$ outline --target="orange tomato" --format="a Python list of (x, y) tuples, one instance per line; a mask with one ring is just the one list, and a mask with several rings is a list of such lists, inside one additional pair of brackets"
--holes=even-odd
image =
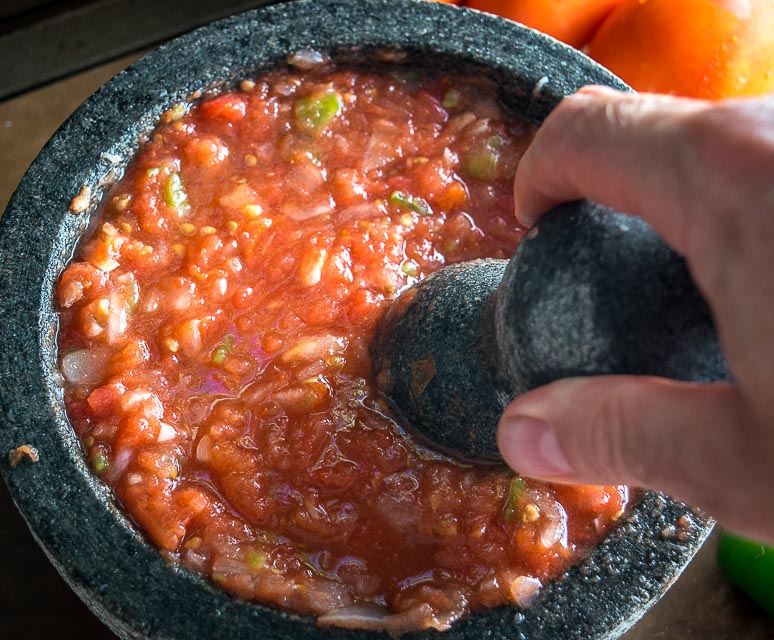
[(468, 7), (496, 14), (524, 24), (548, 34), (573, 46), (580, 47), (586, 44), (608, 13), (623, 0), (466, 0), (463, 4)]
[(666, 93), (710, 99), (732, 96), (755, 95), (774, 90), (774, 0), (627, 0), (610, 14), (589, 44), (588, 54), (638, 90)]

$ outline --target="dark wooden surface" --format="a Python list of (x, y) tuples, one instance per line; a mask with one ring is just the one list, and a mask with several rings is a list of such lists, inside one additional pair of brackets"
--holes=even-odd
[[(114, 636), (87, 610), (56, 573), (36, 544), (9, 497), (5, 486), (0, 483), (0, 640), (115, 640)], [(774, 638), (774, 623), (743, 596), (730, 587), (719, 572), (714, 559), (716, 535), (708, 542), (688, 569), (667, 594), (639, 623), (624, 636), (624, 640), (766, 640)], [(26, 168), (42, 146), (63, 120), (89, 95), (136, 56), (129, 56), (49, 86), (0, 103), (0, 211), (4, 209), (7, 201)]]
[(127, 0), (64, 0), (57, 2), (34, 0), (13, 0), (7, 6), (4, 0), (0, 12), (0, 99), (8, 97), (155, 44), (222, 17), (263, 5), (275, 0)]

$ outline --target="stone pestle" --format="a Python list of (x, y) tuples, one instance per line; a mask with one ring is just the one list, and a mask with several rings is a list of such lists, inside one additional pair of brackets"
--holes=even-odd
[(499, 462), (495, 428), (502, 410), (519, 394), (560, 378), (609, 374), (651, 375), (686, 381), (705, 382), (729, 379), (729, 371), (718, 340), (710, 310), (692, 280), (687, 265), (644, 221), (582, 199), (558, 206), (547, 214), (527, 233), (510, 261), (487, 259), (449, 265), (400, 295), (378, 325), (372, 352), (378, 387), (408, 427), (441, 449), (462, 459)]

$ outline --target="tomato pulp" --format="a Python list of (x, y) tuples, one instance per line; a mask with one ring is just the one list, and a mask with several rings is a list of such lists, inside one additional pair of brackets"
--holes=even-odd
[(90, 236), (80, 245), (56, 288), (61, 311), (60, 350), (68, 414), (92, 466), (153, 544), (174, 561), (207, 575), (231, 593), (320, 617), (319, 623), (401, 631), (427, 627), (443, 629), (471, 610), (511, 603), (527, 605), (545, 581), (557, 576), (608, 532), (628, 504), (627, 488), (553, 486), (520, 478), (503, 468), (463, 464), (418, 444), (396, 421), (375, 390), (368, 348), (379, 316), (399, 292), (445, 264), (474, 258), (510, 256), (524, 232), (513, 217), (512, 183), (516, 164), (533, 133), (533, 127), (504, 113), (490, 81), (395, 69), (378, 72), (322, 66), (304, 72), (290, 67), (241, 84), (240, 89), (169, 110), (103, 203)]

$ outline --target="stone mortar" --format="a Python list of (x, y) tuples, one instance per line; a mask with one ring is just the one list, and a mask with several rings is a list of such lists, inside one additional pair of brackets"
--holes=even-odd
[[(369, 57), (371, 51), (405, 52), (407, 63), (479, 71), (500, 82), (505, 103), (523, 117), (539, 123), (562, 97), (591, 82), (625, 89), (623, 84), (577, 51), (517, 25), (478, 13), (422, 0), (301, 0), (248, 12), (204, 27), (162, 46), (107, 83), (64, 124), (31, 165), (0, 222), (0, 420), (0, 471), (35, 537), (64, 578), (95, 613), (122, 639), (188, 640), (228, 638), (232, 640), (385, 637), (377, 633), (317, 628), (310, 618), (235, 599), (194, 574), (172, 564), (147, 543), (115, 503), (109, 490), (91, 474), (65, 414), (57, 367), (57, 321), (52, 291), (99, 198), (121, 173), (163, 111), (200, 91), (225, 87), (280, 64), (292, 51), (310, 47), (332, 52), (337, 59)], [(547, 586), (535, 604), (523, 611), (507, 606), (468, 616), (442, 636), (449, 639), (571, 639), (615, 638), (637, 620), (679, 574), (709, 533), (711, 523), (685, 506), (653, 493), (644, 493), (622, 525), (563, 578)], [(40, 450), (39, 463), (23, 462), (12, 470), (6, 452), (27, 443)], [(68, 211), (69, 202), (85, 185), (91, 189), (91, 209), (78, 217)], [(406, 635), (410, 638), (442, 637), (438, 632), (426, 631)], [(672, 535), (679, 519), (685, 526)]]

